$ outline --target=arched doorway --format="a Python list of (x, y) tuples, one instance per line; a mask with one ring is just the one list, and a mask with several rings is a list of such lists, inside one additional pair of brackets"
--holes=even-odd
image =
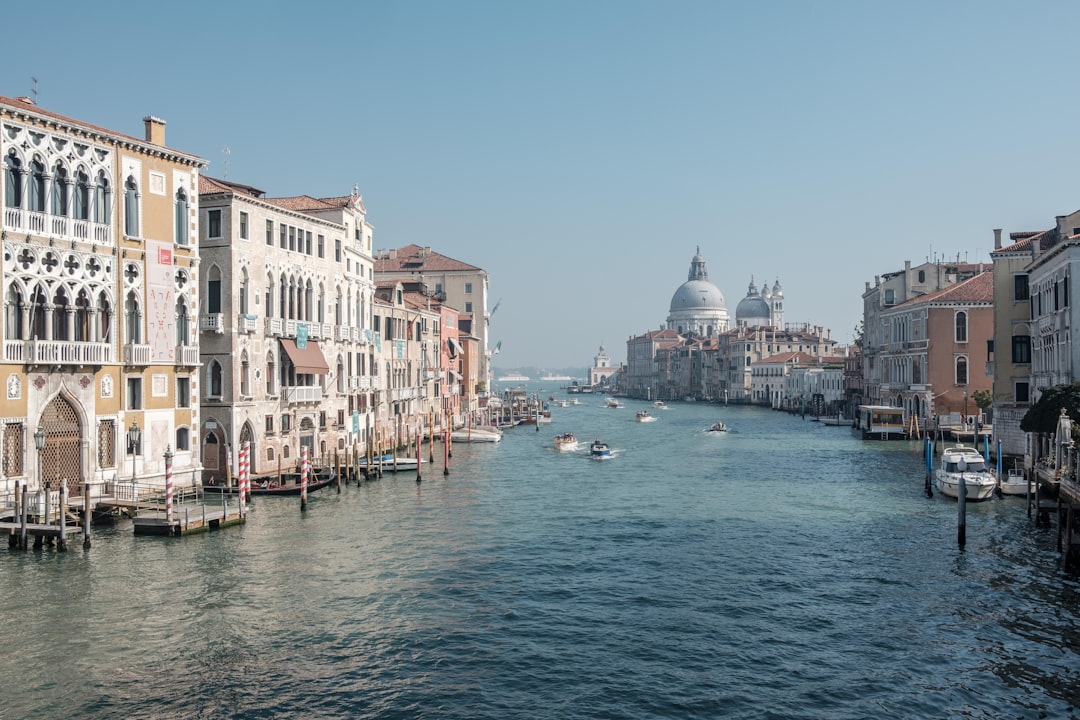
[(314, 462), (315, 447), (314, 442), (314, 424), (310, 417), (305, 417), (300, 421), (299, 436), (299, 446), (308, 448), (309, 461)]
[(69, 496), (81, 495), (83, 477), (82, 460), (82, 428), (76, 408), (63, 396), (57, 395), (46, 407), (40, 420), (46, 436), (45, 448), (41, 456), (41, 481), (57, 490), (64, 481)]

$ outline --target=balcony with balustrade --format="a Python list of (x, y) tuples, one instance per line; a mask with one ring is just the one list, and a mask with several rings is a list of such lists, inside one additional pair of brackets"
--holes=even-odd
[(150, 364), (152, 356), (152, 350), (150, 345), (146, 344), (132, 344), (130, 343), (123, 346), (123, 350), (124, 364), (128, 366), (144, 366)]
[(321, 401), (323, 396), (322, 388), (318, 386), (286, 386), (282, 388), (282, 397), (287, 404), (317, 403)]
[(255, 315), (246, 313), (239, 313), (237, 320), (237, 328), (239, 333), (249, 334), (255, 332), (257, 325), (257, 320)]
[(193, 367), (198, 366), (200, 362), (198, 346), (182, 345), (177, 345), (175, 353), (175, 362), (177, 366), (188, 367)]
[(4, 230), (35, 235), (61, 241), (75, 241), (99, 245), (114, 245), (112, 231), (109, 225), (81, 219), (71, 218), (18, 208), (4, 207), (3, 226)]
[(114, 362), (114, 352), (111, 344), (76, 341), (14, 340), (4, 340), (4, 361), (34, 365), (73, 366), (102, 365)]
[(223, 313), (209, 313), (200, 315), (200, 332), (211, 332), (219, 334), (224, 334), (225, 330)]

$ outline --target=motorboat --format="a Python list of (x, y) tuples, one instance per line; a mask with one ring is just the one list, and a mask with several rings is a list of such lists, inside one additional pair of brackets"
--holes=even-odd
[(943, 450), (940, 466), (935, 471), (935, 485), (942, 494), (954, 498), (959, 498), (961, 480), (966, 487), (966, 500), (977, 501), (990, 499), (998, 485), (997, 478), (988, 470), (983, 457), (974, 447), (959, 445)]
[(580, 405), (580, 401), (578, 398), (574, 397), (575, 398), (571, 398), (570, 403), (572, 405)]
[(717, 421), (707, 429), (707, 432), (713, 433), (726, 432), (729, 430), (726, 424), (720, 421)]
[(669, 407), (664, 401), (658, 400), (653, 402), (653, 407), (657, 409), (668, 410)]
[(610, 447), (605, 443), (596, 438), (590, 446), (590, 456), (594, 459), (602, 460), (609, 459), (613, 457)]
[[(400, 471), (413, 471), (417, 470), (419, 462), (417, 458), (413, 457), (396, 456), (392, 453), (388, 453), (374, 457), (370, 467), (380, 466), (383, 471), (393, 472)], [(359, 460), (357, 464), (360, 469), (364, 469), (368, 468), (368, 459), (365, 457)]]
[(605, 400), (605, 406), (609, 408), (618, 408), (623, 407), (620, 403), (618, 399), (613, 397), (607, 397)]
[(1000, 479), (999, 490), (1002, 495), (1026, 495), (1030, 492), (1035, 493), (1035, 484), (1032, 480), (1027, 480), (1022, 469), (1015, 468), (1009, 470), (1007, 474)]
[(571, 433), (563, 433), (555, 437), (553, 443), (556, 450), (560, 452), (572, 452), (577, 450), (579, 445), (578, 439)]
[(658, 419), (646, 410), (641, 410), (636, 413), (636, 420), (643, 423), (648, 422), (654, 422)]

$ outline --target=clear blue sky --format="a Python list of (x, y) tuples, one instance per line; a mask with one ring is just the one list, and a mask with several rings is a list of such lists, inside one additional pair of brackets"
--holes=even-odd
[(145, 114), (166, 119), (168, 145), (210, 160), (209, 175), (225, 176), (223, 148), (230, 147), (228, 178), (280, 195), (337, 196), (361, 188), (379, 249), (418, 243), (490, 272), (493, 342), (503, 341), (496, 366), (588, 366), (600, 343), (621, 363), (627, 337), (658, 328), (698, 246), (733, 315), (751, 277), (784, 284), (787, 321), (825, 325), (846, 342), (859, 319), (864, 281), (934, 255), (989, 261), (993, 230), (1041, 230), (1080, 205), (1074, 163), (1078, 138), (1077, 52), (1068, 29), (1080, 25), (1080, 3), (1009, 2), (489, 2), (191, 3), (150, 12), (145, 2), (100, 3), (20, 3), (6, 9), (0, 95), (29, 95), (34, 75), (41, 107), (140, 137)]

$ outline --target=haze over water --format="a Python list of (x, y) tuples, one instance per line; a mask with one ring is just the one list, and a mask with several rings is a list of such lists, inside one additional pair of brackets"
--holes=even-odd
[[(956, 503), (925, 496), (919, 447), (856, 440), (849, 431), (762, 409), (676, 404), (652, 424), (633, 421), (643, 402), (608, 410), (600, 396), (582, 396), (582, 405), (554, 409), (552, 425), (514, 428), (499, 445), (454, 445), (449, 477), (442, 474), (441, 445), (418, 487), (414, 472), (313, 495), (302, 518), (298, 499), (258, 499), (246, 526), (182, 539), (134, 538), (128, 521), (94, 532), (92, 550), (66, 553), (0, 550), (0, 602), (4, 608), (5, 652), (0, 653), (0, 719), (34, 717), (655, 718), (1075, 717), (1080, 696), (1080, 582), (1062, 573), (1053, 530), (1034, 529), (1020, 499), (968, 505), (967, 549), (956, 547)], [(551, 437), (566, 431), (610, 442), (618, 457), (604, 462), (552, 450)], [(726, 435), (702, 432), (718, 418), (733, 428)]]

